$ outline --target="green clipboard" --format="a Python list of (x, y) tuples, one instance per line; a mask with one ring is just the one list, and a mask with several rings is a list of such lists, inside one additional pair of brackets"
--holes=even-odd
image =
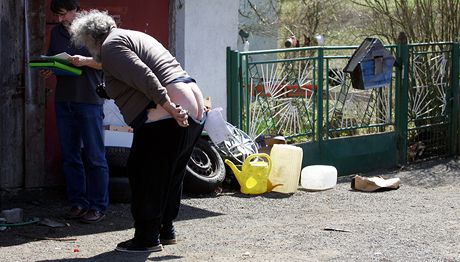
[(29, 68), (40, 69), (48, 69), (54, 72), (55, 76), (56, 75), (77, 76), (82, 74), (82, 70), (78, 68), (67, 65), (64, 64), (57, 61), (33, 61), (29, 62)]

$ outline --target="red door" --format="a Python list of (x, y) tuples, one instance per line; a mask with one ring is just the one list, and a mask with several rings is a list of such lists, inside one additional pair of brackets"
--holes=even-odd
[[(115, 0), (80, 0), (81, 10), (87, 10), (94, 9), (105, 10), (115, 18), (119, 27), (141, 31), (153, 36), (166, 47), (168, 46), (168, 38), (169, 28), (168, 24), (169, 10), (169, 0), (143, 1), (140, 5), (139, 1)], [(46, 170), (48, 176), (53, 178), (48, 185), (61, 184), (62, 182), (60, 156), (54, 112), (54, 102), (55, 80), (56, 79), (52, 78), (46, 81), (47, 96), (46, 97), (45, 134)], [(58, 21), (49, 9), (50, 0), (46, 0), (46, 35), (45, 46), (48, 47), (49, 36), (50, 30)]]

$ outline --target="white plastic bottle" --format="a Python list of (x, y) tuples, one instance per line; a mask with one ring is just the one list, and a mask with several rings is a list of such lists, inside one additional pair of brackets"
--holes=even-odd
[(302, 169), (301, 174), (301, 185), (304, 189), (312, 191), (317, 191), (330, 189), (336, 186), (337, 180), (337, 170), (334, 166), (324, 165), (310, 165), (312, 166), (307, 166)]

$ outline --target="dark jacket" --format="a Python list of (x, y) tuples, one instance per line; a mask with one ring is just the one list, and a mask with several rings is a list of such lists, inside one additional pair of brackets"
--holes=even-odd
[[(104, 100), (97, 95), (96, 91), (96, 87), (102, 80), (102, 71), (88, 67), (84, 66), (79, 68), (83, 70), (82, 76), (57, 76), (57, 83), (55, 100), (58, 102), (72, 102), (94, 104), (103, 104)], [(69, 33), (62, 24), (59, 24), (52, 29), (50, 39), (50, 45), (46, 54), (52, 56), (66, 51), (70, 55), (80, 55), (88, 57), (92, 57), (86, 48), (77, 48), (71, 44), (70, 35)]]

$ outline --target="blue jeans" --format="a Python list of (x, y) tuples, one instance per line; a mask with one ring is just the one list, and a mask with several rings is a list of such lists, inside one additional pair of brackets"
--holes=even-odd
[[(68, 102), (56, 102), (55, 108), (57, 125), (63, 166), (63, 170), (67, 184), (67, 192), (69, 200), (72, 206), (78, 206), (85, 208), (97, 210), (102, 212), (106, 210), (108, 205), (108, 167), (105, 155), (103, 121), (103, 105), (88, 104)], [(86, 171), (82, 159), (82, 144), (85, 153), (87, 166)]]

